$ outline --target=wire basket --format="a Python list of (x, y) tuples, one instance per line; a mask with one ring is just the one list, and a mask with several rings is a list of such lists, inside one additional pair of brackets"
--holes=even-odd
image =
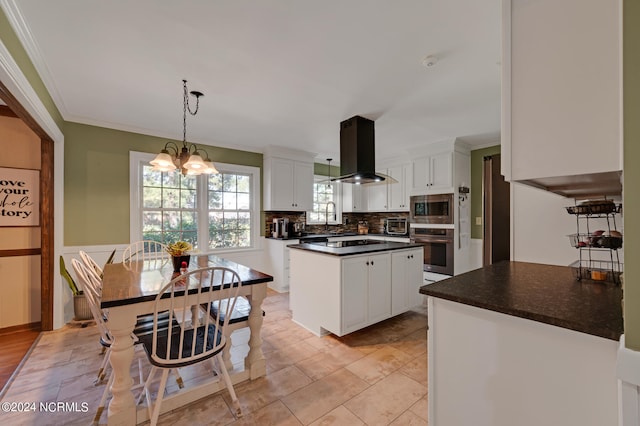
[(622, 247), (622, 237), (606, 235), (601, 235), (585, 233), (577, 233), (568, 235), (572, 247), (579, 248), (603, 248), (616, 250)]
[(622, 272), (622, 263), (603, 260), (587, 260), (579, 261), (580, 260), (574, 262), (569, 266), (573, 268), (577, 281), (587, 280), (614, 283), (616, 284), (620, 283), (620, 276)]

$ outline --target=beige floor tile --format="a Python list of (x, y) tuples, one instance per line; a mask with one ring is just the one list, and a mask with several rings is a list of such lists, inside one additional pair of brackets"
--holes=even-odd
[(346, 368), (370, 384), (373, 384), (382, 379), (403, 366), (412, 359), (408, 354), (392, 347), (384, 347), (373, 352), (361, 359), (348, 365)]
[(365, 356), (361, 351), (344, 346), (337, 346), (330, 350), (321, 352), (313, 356), (305, 359), (296, 364), (301, 370), (313, 380), (316, 380), (326, 376), (348, 365)]
[(246, 415), (232, 423), (233, 426), (254, 426), (258, 425), (271, 426), (298, 426), (303, 425), (298, 420), (281, 401), (278, 400), (255, 412), (248, 415)]
[(413, 413), (421, 417), (426, 421), (428, 420), (428, 403), (427, 396), (425, 396), (413, 405), (410, 409)]
[(270, 374), (283, 368), (288, 367), (318, 354), (318, 350), (304, 341), (286, 347), (280, 350), (270, 352), (268, 358), (266, 356), (267, 374)]
[(427, 357), (426, 353), (422, 355), (415, 358), (400, 369), (401, 372), (409, 377), (426, 386), (428, 380), (427, 361)]
[(332, 374), (314, 382), (307, 386), (291, 394), (281, 398), (284, 403), (303, 424), (308, 424), (316, 420), (322, 416), (355, 396), (367, 388), (368, 384), (346, 369), (340, 369)]
[[(311, 380), (295, 366), (291, 366), (264, 377), (248, 382), (244, 382), (234, 386), (237, 395), (244, 413), (247, 414), (253, 412), (262, 408), (278, 399), (290, 394), (310, 384)], [(222, 395), (229, 404), (230, 398), (226, 391), (222, 391)]]
[(355, 414), (367, 424), (371, 426), (378, 425), (387, 425), (415, 403), (426, 394), (427, 390), (425, 386), (415, 381), (400, 373), (393, 373), (370, 387), (356, 396), (352, 399), (344, 404), (346, 408)]
[[(296, 426), (302, 424), (350, 426), (385, 424), (404, 425), (427, 424), (426, 368), (426, 309), (422, 307), (343, 337), (332, 335), (316, 336), (291, 321), (288, 294), (269, 291), (262, 308), (266, 311), (262, 331), (262, 347), (267, 365), (267, 376), (235, 385), (245, 417), (235, 420), (230, 409), (230, 398), (226, 389), (210, 397), (163, 415), (160, 424), (268, 425)], [(42, 401), (88, 403), (87, 412), (31, 413), (0, 413), (0, 425), (87, 425), (93, 417), (105, 385), (94, 386), (93, 381), (101, 360), (97, 329), (94, 323), (84, 328), (71, 323), (59, 330), (43, 333), (26, 363), (6, 391), (2, 401)], [(231, 354), (236, 368), (243, 369), (243, 358), (248, 350), (249, 329), (244, 328), (233, 332)], [(204, 363), (180, 371), (186, 381), (196, 382), (211, 372)], [(144, 378), (148, 374), (149, 366), (143, 351), (136, 347), (131, 373), (136, 378), (138, 374), (138, 359), (142, 359)], [(171, 377), (167, 387), (176, 390), (175, 380)], [(101, 425), (107, 422), (106, 410), (101, 419)]]
[(195, 402), (179, 410), (175, 410), (159, 417), (159, 425), (226, 425), (234, 421), (234, 417), (226, 402), (221, 395), (214, 395)]
[(400, 415), (400, 416), (390, 423), (390, 426), (425, 426), (428, 424), (426, 420), (418, 416), (410, 411), (406, 411)]
[(342, 405), (341, 405), (336, 408), (312, 423), (310, 426), (339, 426), (343, 425), (356, 426), (360, 426), (365, 425), (361, 420)]

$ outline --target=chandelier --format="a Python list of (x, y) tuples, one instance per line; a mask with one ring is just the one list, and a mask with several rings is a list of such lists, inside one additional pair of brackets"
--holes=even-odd
[[(182, 148), (172, 141), (167, 142), (162, 151), (149, 163), (153, 166), (153, 170), (165, 172), (173, 171), (180, 168), (183, 175), (195, 175), (219, 173), (211, 161), (207, 152), (203, 149), (198, 147), (194, 144), (188, 144), (186, 140), (186, 116), (187, 110), (193, 117), (197, 114), (199, 106), (199, 99), (205, 95), (201, 92), (197, 91), (188, 92), (187, 86), (187, 80), (183, 80), (183, 133)], [(191, 110), (189, 103), (188, 93), (196, 98), (195, 111)], [(206, 155), (205, 159), (202, 158), (201, 152)]]

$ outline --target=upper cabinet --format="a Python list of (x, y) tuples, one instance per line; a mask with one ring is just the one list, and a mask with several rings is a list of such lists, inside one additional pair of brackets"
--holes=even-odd
[(354, 184), (342, 183), (342, 211), (350, 213), (353, 212), (367, 212), (367, 191), (365, 185), (356, 185)]
[(308, 211), (313, 209), (313, 181), (314, 171), (313, 158), (311, 154), (279, 149), (270, 148), (264, 158), (264, 211)]
[(361, 186), (366, 194), (363, 201), (366, 201), (366, 211), (372, 212), (399, 211), (409, 211), (409, 197), (407, 189), (407, 177), (411, 166), (409, 163), (396, 165), (388, 168), (378, 169), (378, 173), (385, 174), (393, 178), (396, 182), (385, 181), (381, 183), (375, 183), (356, 186)]
[(575, 187), (585, 183), (572, 176), (590, 175), (595, 186), (602, 179), (614, 178), (622, 169), (621, 90), (621, 0), (503, 0), (503, 6), (502, 149), (502, 155), (511, 161), (502, 161), (502, 172), (507, 180), (522, 181), (556, 192), (553, 187)]
[(418, 193), (425, 194), (432, 193), (453, 192), (453, 151), (440, 153), (414, 159), (412, 166), (412, 193)]
[(409, 211), (409, 192), (407, 188), (408, 176), (411, 166), (409, 163), (387, 168), (387, 174), (398, 182), (388, 184), (388, 209), (391, 211)]

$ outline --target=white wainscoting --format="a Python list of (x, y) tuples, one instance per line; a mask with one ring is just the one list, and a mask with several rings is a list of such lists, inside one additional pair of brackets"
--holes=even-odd
[(469, 258), (469, 270), (473, 270), (481, 268), (483, 265), (483, 239), (472, 238), (470, 241)]

